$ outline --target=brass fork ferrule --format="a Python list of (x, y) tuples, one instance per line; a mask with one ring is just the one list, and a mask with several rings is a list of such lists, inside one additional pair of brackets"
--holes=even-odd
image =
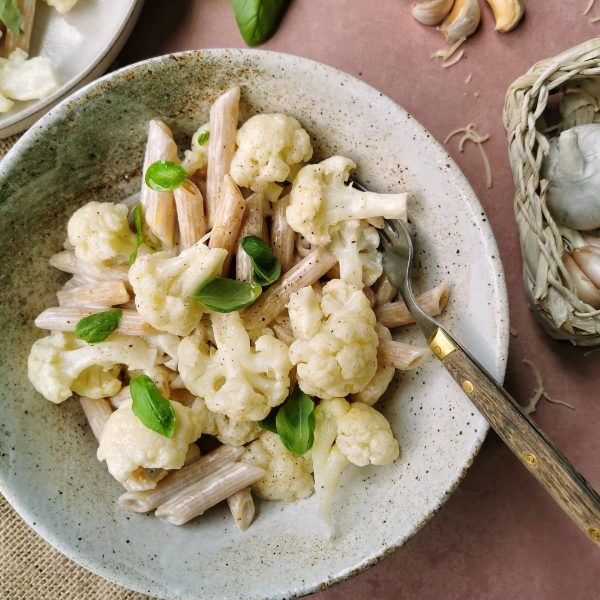
[(434, 334), (429, 338), (428, 343), (429, 346), (438, 359), (442, 360), (450, 353), (457, 349), (457, 346), (443, 329), (438, 328)]

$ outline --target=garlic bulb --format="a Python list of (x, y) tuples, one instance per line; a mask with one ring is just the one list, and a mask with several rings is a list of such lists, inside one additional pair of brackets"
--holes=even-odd
[(413, 17), (419, 22), (425, 25), (432, 26), (439, 24), (451, 10), (454, 0), (423, 0), (413, 3), (411, 12)]
[(487, 0), (487, 2), (490, 6), (494, 15), (496, 22), (496, 31), (504, 33), (508, 32), (515, 28), (523, 16), (525, 10), (524, 6), (520, 0)]
[(542, 165), (541, 176), (548, 181), (548, 186), (546, 199), (548, 208), (557, 222), (579, 230), (592, 230), (600, 227), (600, 153), (600, 124), (588, 124), (574, 127), (562, 132), (559, 137), (551, 140), (548, 152)]
[(579, 232), (560, 225), (559, 229), (566, 251), (563, 257), (564, 266), (569, 274), (577, 295), (579, 299), (596, 309), (600, 308), (600, 238), (588, 235), (584, 236)]
[(481, 18), (479, 0), (456, 0), (450, 12), (442, 24), (439, 29), (445, 36), (448, 43), (452, 44), (463, 38), (467, 37), (474, 33), (478, 26)]

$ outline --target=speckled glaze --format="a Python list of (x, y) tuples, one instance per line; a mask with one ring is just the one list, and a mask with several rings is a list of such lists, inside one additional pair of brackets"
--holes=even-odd
[[(225, 507), (218, 507), (186, 527), (174, 528), (152, 517), (126, 513), (114, 503), (121, 490), (95, 458), (96, 444), (76, 401), (56, 406), (42, 399), (26, 381), (26, 360), (31, 343), (40, 335), (31, 322), (38, 312), (55, 302), (54, 293), (63, 277), (45, 266), (48, 257), (62, 246), (68, 214), (88, 200), (117, 200), (138, 188), (147, 120), (163, 117), (183, 147), (196, 127), (207, 120), (210, 103), (232, 84), (242, 85), (242, 120), (256, 112), (282, 111), (297, 117), (310, 133), (319, 158), (341, 152), (359, 163), (358, 178), (374, 191), (411, 190), (409, 209), (416, 232), (415, 291), (419, 291), (446, 279), (453, 285), (451, 299), (441, 320), (499, 380), (503, 378), (508, 344), (507, 297), (495, 242), (479, 202), (455, 164), (425, 129), (400, 107), (366, 84), (326, 66), (288, 55), (246, 50), (207, 50), (157, 58), (117, 72), (87, 87), (51, 111), (21, 139), (0, 166), (0, 233), (1, 245), (0, 328), (4, 334), (0, 350), (0, 490), (33, 528), (66, 555), (97, 573), (130, 588), (169, 599), (288, 598), (314, 591), (356, 574), (397, 549), (434, 515), (456, 486), (475, 457), (488, 427), (437, 361), (397, 378), (380, 404), (402, 446), (402, 458), (389, 467), (347, 469), (335, 501), (335, 535), (328, 538), (318, 518), (315, 498), (294, 504), (260, 503), (254, 525), (244, 533), (239, 533)], [(409, 327), (398, 333), (399, 339), (423, 343), (416, 329)]]

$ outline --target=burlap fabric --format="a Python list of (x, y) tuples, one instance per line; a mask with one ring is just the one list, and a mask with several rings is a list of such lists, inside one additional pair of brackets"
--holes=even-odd
[[(77, 565), (52, 548), (23, 521), (0, 494), (0, 600), (148, 600), (148, 596), (129, 591), (97, 576)], [(0, 141), (0, 159), (5, 155), (19, 137), (13, 137)]]

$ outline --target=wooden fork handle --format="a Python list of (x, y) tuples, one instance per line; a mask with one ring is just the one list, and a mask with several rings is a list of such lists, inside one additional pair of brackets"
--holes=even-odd
[(585, 533), (587, 537), (600, 546), (600, 497), (559, 450), (550, 441), (531, 418), (524, 412), (518, 404), (493, 378), (490, 374), (440, 327), (428, 343), (444, 366), (501, 438), (544, 488)]

